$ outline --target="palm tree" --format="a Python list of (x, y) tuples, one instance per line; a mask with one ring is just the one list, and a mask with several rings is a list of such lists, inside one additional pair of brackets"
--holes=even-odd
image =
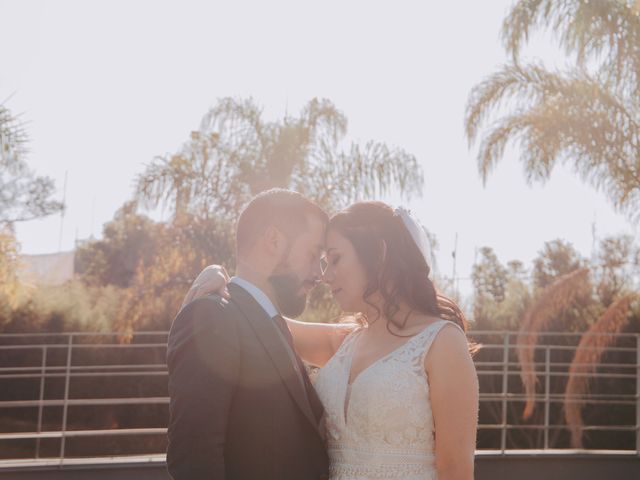
[[(640, 2), (613, 0), (519, 0), (512, 8), (503, 23), (502, 34), (504, 46), (512, 61), (475, 86), (469, 96), (465, 120), (467, 137), (471, 145), (481, 136), (477, 162), (483, 182), (502, 157), (507, 144), (514, 143), (520, 147), (520, 158), (528, 181), (546, 181), (557, 163), (569, 164), (583, 180), (606, 192), (617, 208), (627, 213), (634, 222), (640, 220)], [(550, 71), (539, 63), (521, 64), (521, 51), (533, 31), (548, 27), (567, 55), (573, 58), (573, 66), (566, 71)]]
[(415, 157), (399, 149), (390, 148), (381, 143), (370, 142), (363, 146), (355, 144), (342, 148), (347, 129), (347, 119), (329, 100), (312, 99), (297, 117), (285, 116), (282, 120), (268, 121), (263, 118), (261, 108), (251, 99), (223, 98), (203, 117), (200, 128), (183, 147), (179, 153), (156, 158), (137, 179), (137, 198), (152, 208), (161, 203), (169, 204), (177, 218), (186, 212), (203, 217), (214, 216), (233, 218), (242, 206), (252, 195), (272, 187), (292, 188), (314, 199), (329, 209), (339, 208), (358, 199), (384, 194), (396, 187), (405, 198), (421, 193), (423, 175)]
[(11, 228), (13, 223), (43, 217), (60, 211), (63, 207), (61, 203), (50, 198), (55, 193), (54, 182), (48, 177), (37, 176), (29, 168), (24, 159), (28, 137), (23, 123), (4, 105), (0, 103), (0, 228)]

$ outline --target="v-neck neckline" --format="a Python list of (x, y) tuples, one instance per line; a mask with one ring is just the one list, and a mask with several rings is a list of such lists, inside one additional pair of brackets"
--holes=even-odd
[(400, 350), (406, 347), (410, 343), (430, 329), (435, 324), (443, 320), (435, 320), (427, 325), (427, 326), (387, 354), (375, 360), (363, 369), (352, 379), (352, 366), (355, 355), (363, 329), (360, 332), (356, 338), (352, 341), (350, 346), (351, 348), (347, 369), (347, 387), (352, 388), (359, 378), (368, 370), (377, 364), (385, 360)]
[(360, 371), (356, 377), (351, 382), (351, 371), (353, 361), (362, 330), (360, 330), (355, 338), (353, 338), (349, 345), (349, 351), (347, 351), (348, 356), (346, 364), (346, 384), (342, 404), (342, 418), (343, 424), (346, 428), (348, 421), (349, 408), (353, 394), (353, 390), (356, 383), (362, 375), (379, 363), (385, 360), (408, 345), (427, 331), (434, 325), (443, 320), (436, 320), (428, 325), (419, 332), (397, 347), (387, 354), (377, 359)]

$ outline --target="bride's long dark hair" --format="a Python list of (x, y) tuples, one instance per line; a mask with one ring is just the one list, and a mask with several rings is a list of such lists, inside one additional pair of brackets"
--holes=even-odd
[[(330, 219), (329, 229), (334, 230), (349, 240), (353, 245), (368, 278), (368, 282), (362, 299), (377, 311), (378, 316), (383, 315), (387, 321), (387, 328), (390, 333), (400, 336), (392, 330), (391, 325), (399, 332), (405, 327), (411, 311), (433, 316), (454, 322), (466, 332), (467, 322), (464, 314), (454, 301), (443, 295), (439, 294), (429, 276), (431, 269), (401, 219), (388, 204), (376, 201), (357, 202), (337, 213)], [(380, 292), (383, 299), (382, 311), (368, 299), (376, 292)], [(398, 318), (401, 303), (410, 307), (410, 312), (402, 318)]]

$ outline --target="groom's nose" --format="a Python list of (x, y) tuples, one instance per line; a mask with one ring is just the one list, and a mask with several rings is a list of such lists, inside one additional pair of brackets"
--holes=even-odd
[(320, 262), (316, 262), (313, 267), (312, 270), (312, 275), (311, 275), (316, 282), (317, 283), (321, 281), (323, 273), (322, 270), (321, 264)]
[(330, 272), (330, 269), (326, 268), (322, 276), (322, 281), (327, 284), (331, 284), (333, 280), (333, 276)]

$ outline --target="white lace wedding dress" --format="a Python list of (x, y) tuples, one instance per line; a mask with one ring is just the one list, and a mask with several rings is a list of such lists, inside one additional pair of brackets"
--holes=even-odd
[(324, 405), (331, 480), (399, 479), (410, 480), (437, 480), (434, 450), (434, 427), (429, 394), (429, 384), (424, 368), (424, 359), (434, 339), (443, 326), (453, 323), (441, 320), (433, 323), (395, 350), (370, 365), (348, 384), (355, 345), (364, 328), (359, 328), (347, 336), (334, 356), (318, 373), (315, 385), (318, 394)]

